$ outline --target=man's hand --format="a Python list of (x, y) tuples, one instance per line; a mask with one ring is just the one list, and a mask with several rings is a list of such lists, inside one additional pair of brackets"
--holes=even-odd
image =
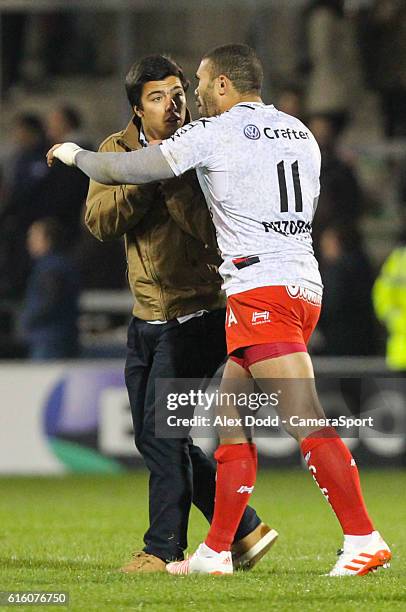
[(75, 166), (75, 157), (78, 152), (82, 150), (82, 148), (76, 144), (67, 142), (68, 143), (58, 144), (54, 145), (48, 152), (46, 157), (48, 166), (51, 167), (54, 163), (56, 158), (65, 164), (69, 166)]

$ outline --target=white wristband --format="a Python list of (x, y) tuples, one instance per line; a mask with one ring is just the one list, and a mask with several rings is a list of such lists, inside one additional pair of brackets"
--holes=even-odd
[(83, 150), (81, 147), (74, 143), (66, 142), (53, 151), (53, 156), (58, 159), (65, 164), (69, 166), (75, 166), (75, 159), (76, 155), (79, 151)]

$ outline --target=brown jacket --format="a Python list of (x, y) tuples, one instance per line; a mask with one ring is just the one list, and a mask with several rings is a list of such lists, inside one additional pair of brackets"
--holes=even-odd
[[(224, 306), (224, 297), (220, 289), (222, 283), (217, 271), (221, 261), (218, 253), (214, 230), (205, 201), (194, 171), (190, 171), (181, 177), (158, 183), (137, 186), (133, 185), (107, 186), (91, 180), (86, 205), (85, 222), (92, 234), (102, 241), (124, 236), (127, 256), (129, 284), (135, 299), (133, 315), (144, 320), (168, 320), (203, 309), (213, 310)], [(126, 129), (110, 136), (101, 145), (99, 151), (124, 152), (140, 148), (138, 127), (132, 119)]]

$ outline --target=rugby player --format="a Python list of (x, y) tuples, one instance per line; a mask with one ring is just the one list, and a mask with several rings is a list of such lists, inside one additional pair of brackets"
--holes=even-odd
[[(313, 368), (306, 346), (319, 318), (322, 290), (322, 283), (312, 246), (311, 225), (319, 194), (320, 152), (313, 135), (299, 120), (263, 103), (261, 97), (262, 67), (253, 50), (244, 45), (224, 45), (204, 55), (197, 72), (197, 102), (202, 118), (182, 127), (170, 138), (152, 147), (125, 154), (99, 154), (83, 150), (73, 143), (55, 145), (48, 153), (49, 165), (56, 158), (69, 165), (75, 165), (93, 179), (106, 184), (139, 184), (173, 177), (195, 168), (216, 228), (223, 261), (220, 270), (227, 295), (226, 331), (228, 356), (222, 384), (253, 378), (264, 388), (274, 379), (292, 379), (289, 405), (283, 404), (281, 417), (298, 414), (302, 421), (325, 418), (315, 390)], [(391, 552), (370, 519), (362, 496), (358, 471), (352, 455), (332, 427), (305, 426), (286, 429), (297, 440), (310, 471), (337, 516), (344, 533), (343, 550), (330, 576), (362, 575), (389, 564)], [(255, 484), (257, 461), (256, 446), (242, 435), (221, 438), (215, 457), (217, 461), (216, 503), (213, 520), (206, 540), (188, 560), (167, 564), (167, 570), (173, 574), (230, 574), (232, 570), (230, 547), (238, 524)]]

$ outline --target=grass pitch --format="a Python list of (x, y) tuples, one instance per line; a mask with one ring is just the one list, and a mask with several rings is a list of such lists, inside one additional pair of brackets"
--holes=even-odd
[[(129, 559), (131, 551), (141, 547), (143, 532), (147, 523), (147, 477), (145, 472), (121, 476), (72, 476), (61, 478), (0, 478), (0, 591), (68, 591), (70, 595), (69, 611), (119, 612), (123, 610), (223, 612), (241, 610), (263, 611), (276, 610), (280, 612), (295, 610), (323, 611), (406, 610), (406, 473), (401, 471), (363, 472), (362, 478), (366, 500), (377, 527), (391, 546), (394, 556), (391, 568), (363, 578), (327, 578), (321, 575), (330, 569), (336, 560), (335, 553), (342, 543), (340, 530), (328, 505), (307, 472), (299, 470), (261, 472), (252, 502), (263, 519), (280, 531), (280, 538), (271, 551), (254, 570), (227, 577), (202, 576), (174, 577), (164, 574), (129, 576), (118, 573), (117, 568)], [(193, 509), (189, 532), (189, 551), (193, 550), (203, 538), (207, 528), (204, 519)], [(62, 610), (68, 608), (44, 606), (17, 606), (18, 610)]]

